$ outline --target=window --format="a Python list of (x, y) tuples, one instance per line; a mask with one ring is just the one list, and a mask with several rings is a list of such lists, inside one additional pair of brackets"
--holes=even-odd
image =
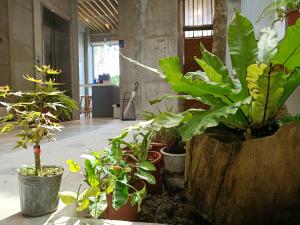
[(94, 77), (96, 79), (98, 79), (98, 75), (107, 74), (111, 75), (111, 82), (118, 85), (119, 83), (120, 68), (119, 65), (119, 43), (116, 41), (112, 41), (108, 42), (104, 42), (93, 45)]
[(185, 19), (184, 28), (184, 33), (187, 38), (195, 37), (212, 36), (213, 32), (213, 26), (214, 4), (214, 0), (185, 0), (184, 3), (184, 21)]

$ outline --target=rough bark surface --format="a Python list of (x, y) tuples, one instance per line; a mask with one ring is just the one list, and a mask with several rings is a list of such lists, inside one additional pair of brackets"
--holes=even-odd
[(226, 44), (227, 24), (227, 1), (225, 0), (218, 0), (214, 2), (216, 3), (214, 8), (215, 10), (213, 22), (213, 40), (212, 53), (219, 57), (225, 64), (226, 58)]
[(190, 202), (200, 214), (211, 222), (217, 225), (238, 225), (299, 224), (300, 218), (300, 123), (285, 126), (278, 131), (272, 136), (252, 140), (243, 142), (229, 143), (223, 143), (207, 135), (203, 135), (196, 137), (191, 141), (190, 146), (187, 152), (186, 163), (186, 177), (187, 181), (188, 195)]

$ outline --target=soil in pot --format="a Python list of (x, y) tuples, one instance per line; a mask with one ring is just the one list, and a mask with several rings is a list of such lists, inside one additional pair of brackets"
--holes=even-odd
[(288, 25), (290, 26), (295, 24), (298, 19), (299, 17), (300, 19), (300, 14), (299, 10), (294, 10), (290, 12), (287, 14)]
[[(133, 221), (131, 222), (137, 221), (138, 217), (138, 206), (136, 203), (133, 207), (131, 204), (129, 199), (128, 202), (119, 209), (115, 210), (112, 206), (112, 196), (111, 194), (107, 196), (107, 200), (108, 206), (106, 212), (106, 219), (115, 220), (120, 220), (129, 221)], [(145, 185), (145, 184), (143, 181), (139, 180), (137, 180), (133, 186), (138, 190), (142, 190)]]
[(162, 143), (159, 143), (154, 142), (150, 143), (150, 149), (148, 150), (153, 151), (160, 152), (161, 149), (165, 147), (166, 147), (166, 145)]
[(18, 169), (18, 173), (19, 187), (20, 197), (21, 211), (24, 215), (31, 216), (40, 216), (48, 214), (56, 210), (58, 205), (59, 199), (59, 195), (58, 195), (60, 188), (62, 176), (64, 171), (62, 167), (52, 166), (43, 166), (41, 172), (42, 176), (34, 176), (35, 172), (34, 168), (30, 167), (22, 168)]

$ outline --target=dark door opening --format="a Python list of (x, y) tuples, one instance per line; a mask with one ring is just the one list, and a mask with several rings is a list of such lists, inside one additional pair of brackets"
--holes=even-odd
[(44, 64), (49, 65), (55, 68), (61, 69), (62, 73), (53, 77), (58, 83), (64, 84), (58, 87), (62, 90), (66, 90), (68, 95), (71, 96), (72, 90), (71, 70), (70, 53), (70, 32), (69, 21), (63, 19), (48, 9), (44, 7), (43, 10), (43, 48)]

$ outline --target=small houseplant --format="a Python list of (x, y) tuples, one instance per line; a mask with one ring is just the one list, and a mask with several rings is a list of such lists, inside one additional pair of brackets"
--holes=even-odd
[[(24, 92), (14, 92), (7, 86), (0, 87), (0, 97), (5, 100), (0, 102), (0, 105), (7, 107), (7, 116), (0, 118), (0, 122), (5, 122), (1, 129), (1, 133), (10, 131), (17, 127), (17, 136), (19, 139), (15, 147), (20, 147), (27, 148), (28, 145), (33, 145), (35, 164), (33, 167), (29, 166), (23, 167), (18, 169), (21, 204), (21, 209), (23, 214), (31, 216), (39, 216), (47, 214), (57, 209), (58, 203), (58, 193), (60, 186), (63, 172), (63, 168), (59, 166), (41, 166), (41, 144), (43, 140), (54, 140), (56, 131), (60, 131), (63, 128), (55, 114), (61, 108), (65, 109), (69, 107), (68, 103), (74, 101), (65, 95), (62, 91), (58, 91), (55, 87), (56, 84), (54, 80), (47, 80), (46, 77), (49, 74), (58, 74), (61, 72), (51, 69), (50, 66), (36, 67), (43, 77), (39, 80), (27, 75), (23, 77), (27, 80), (36, 84), (34, 91)], [(65, 116), (70, 116), (72, 110), (64, 110)], [(56, 100), (67, 99), (67, 101), (58, 101)]]
[[(67, 191), (60, 193), (62, 201), (66, 204), (77, 203), (77, 211), (89, 210), (90, 214), (93, 218), (103, 217), (102, 218), (122, 220), (132, 221), (136, 221), (141, 204), (147, 193), (146, 185), (143, 180), (151, 183), (155, 183), (155, 178), (148, 172), (156, 169), (153, 164), (146, 160), (140, 161), (130, 161), (126, 160), (127, 153), (123, 151), (124, 145), (128, 145), (123, 140), (127, 135), (126, 131), (120, 135), (110, 140), (111, 145), (109, 149), (102, 150), (101, 152), (97, 152), (93, 151), (83, 155), (85, 171), (84, 175), (86, 184), (84, 190), (81, 192), (81, 184), (77, 193)], [(67, 162), (70, 166), (70, 170), (73, 172), (80, 172), (80, 166), (72, 160), (68, 160)]]
[(160, 60), (161, 71), (140, 64), (132, 60), (131, 61), (158, 74), (168, 82), (173, 90), (179, 94), (186, 93), (185, 95), (166, 95), (155, 101), (157, 102), (167, 98), (181, 98), (197, 100), (209, 105), (209, 109), (192, 109), (179, 113), (163, 112), (151, 121), (151, 126), (168, 128), (180, 125), (179, 131), (184, 141), (191, 140), (187, 155), (186, 165), (187, 189), (190, 202), (200, 214), (215, 224), (244, 224), (296, 224), (300, 210), (298, 203), (300, 186), (299, 177), (299, 168), (300, 160), (296, 149), (300, 148), (300, 129), (299, 116), (279, 115), (287, 99), (300, 84), (300, 41), (299, 37), (300, 29), (300, 20), (288, 28), (284, 38), (279, 42), (275, 31), (270, 28), (264, 29), (257, 43), (251, 22), (237, 11), (228, 29), (228, 43), (232, 66), (234, 74), (230, 73), (221, 60), (201, 47), (202, 59), (194, 58), (203, 70), (182, 75), (179, 57), (173, 57)]
[(150, 172), (139, 169), (136, 175), (142, 177), (145, 176), (152, 178), (146, 183), (147, 189), (150, 194), (159, 193), (161, 192), (162, 182), (162, 157), (160, 152), (155, 151), (151, 151), (150, 144), (151, 139), (152, 141), (153, 134), (153, 130), (147, 130), (145, 131), (141, 130), (134, 133), (135, 141), (133, 142), (128, 142), (124, 141), (128, 150), (125, 153), (125, 157), (129, 162), (133, 162), (136, 164), (142, 164), (148, 161), (152, 163), (155, 166), (153, 171)]
[(300, 11), (300, 1), (298, 0), (275, 0), (264, 8), (258, 20), (260, 20), (265, 17), (270, 16), (275, 16), (273, 23), (274, 24), (278, 21), (283, 21), (286, 17), (288, 20), (288, 25), (294, 25), (296, 21), (300, 16), (299, 9)]
[[(162, 155), (165, 168), (168, 172), (184, 172), (185, 158), (185, 146), (182, 140), (182, 138), (179, 132), (179, 125), (174, 127), (167, 128), (159, 126), (157, 127), (153, 126), (156, 125), (152, 123), (150, 127), (153, 131), (154, 135), (152, 140), (150, 144), (152, 148), (150, 149), (157, 149)], [(156, 120), (159, 120), (156, 114), (152, 112), (148, 112), (146, 115), (146, 119), (150, 120), (156, 118)], [(149, 103), (153, 104), (156, 102), (152, 101)], [(160, 116), (164, 116), (163, 112)], [(169, 113), (172, 110), (168, 110)]]

